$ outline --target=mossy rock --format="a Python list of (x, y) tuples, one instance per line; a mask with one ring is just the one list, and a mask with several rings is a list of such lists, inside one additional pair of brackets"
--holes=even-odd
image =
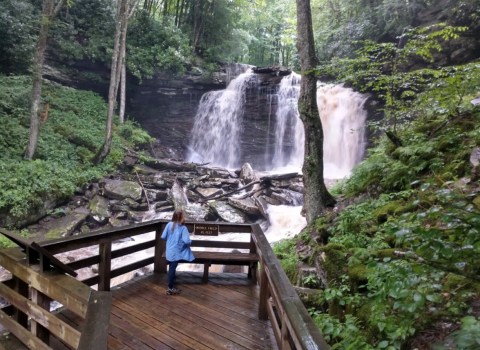
[(389, 216), (396, 216), (409, 211), (413, 209), (413, 204), (407, 205), (402, 201), (398, 200), (389, 202), (373, 211), (372, 214), (376, 219), (378, 223), (382, 223), (387, 221)]
[(362, 264), (355, 264), (355, 265), (348, 267), (348, 276), (349, 276), (352, 283), (361, 284), (359, 283), (364, 283), (367, 281), (367, 277), (368, 269), (366, 265)]
[(347, 268), (348, 260), (348, 250), (343, 245), (337, 244), (329, 244), (318, 248), (323, 253), (320, 255), (321, 259), (321, 266), (326, 276), (324, 281), (325, 285), (329, 286), (334, 285), (340, 281), (340, 277), (346, 274), (348, 267)]
[(478, 196), (474, 198), (473, 201), (474, 206), (479, 210), (480, 210), (480, 196)]

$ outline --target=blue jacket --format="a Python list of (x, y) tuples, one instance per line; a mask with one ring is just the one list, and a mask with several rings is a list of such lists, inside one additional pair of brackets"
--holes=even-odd
[(165, 228), (162, 234), (161, 238), (166, 241), (166, 260), (169, 261), (180, 261), (178, 260), (192, 261), (195, 259), (193, 254), (190, 248), (191, 242), (189, 235), (188, 229), (183, 225), (176, 222), (175, 227), (173, 230), (173, 222), (169, 222)]

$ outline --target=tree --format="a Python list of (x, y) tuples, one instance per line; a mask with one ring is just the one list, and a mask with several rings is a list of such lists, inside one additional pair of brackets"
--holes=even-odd
[(102, 146), (97, 153), (94, 160), (96, 164), (103, 162), (109, 153), (112, 139), (113, 118), (115, 109), (119, 85), (122, 74), (122, 70), (124, 65), (126, 40), (128, 21), (129, 18), (132, 14), (139, 0), (120, 0), (117, 9), (117, 19), (114, 40), (114, 48), (112, 58), (108, 100), (108, 108), (106, 126), (105, 139)]
[(311, 223), (323, 213), (325, 207), (329, 207), (335, 205), (335, 200), (328, 191), (325, 185), (323, 175), (323, 131), (316, 101), (317, 80), (314, 74), (314, 69), (317, 63), (315, 52), (312, 25), (312, 21), (310, 5), (310, 0), (297, 0), (297, 46), (302, 74), (300, 93), (298, 104), (300, 117), (303, 122), (305, 130), (305, 156), (303, 168), (303, 176), (305, 189), (304, 198), (304, 209), (306, 213), (307, 222)]
[(42, 75), (48, 36), (50, 25), (64, 3), (64, 0), (44, 0), (43, 2), (39, 35), (36, 46), (33, 67), (33, 78), (31, 102), (31, 114), (30, 123), (29, 140), (25, 156), (26, 159), (30, 160), (32, 159), (37, 147), (39, 131), (39, 119), (38, 115), (42, 89)]

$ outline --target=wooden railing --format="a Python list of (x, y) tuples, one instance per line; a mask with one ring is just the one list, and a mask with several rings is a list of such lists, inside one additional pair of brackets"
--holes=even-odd
[[(186, 224), (190, 232), (194, 231), (196, 225), (202, 226), (209, 225), (220, 233), (250, 233), (250, 242), (237, 242), (213, 240), (192, 240), (192, 247), (236, 248), (243, 249), (248, 248), (250, 253), (259, 254), (261, 267), (260, 282), (260, 297), (259, 318), (271, 320), (277, 342), (281, 350), (290, 349), (302, 349), (306, 350), (329, 349), (307, 311), (281, 267), (259, 225), (196, 222), (191, 222)], [(56, 254), (68, 252), (87, 247), (98, 247), (98, 253), (91, 256), (67, 263), (67, 268), (73, 270), (94, 266), (98, 264), (98, 273), (83, 280), (86, 285), (98, 285), (98, 291), (109, 291), (111, 287), (111, 282), (113, 278), (149, 265), (153, 264), (154, 272), (162, 273), (166, 272), (166, 262), (164, 257), (165, 243), (160, 237), (167, 222), (166, 220), (156, 220), (130, 226), (54, 240), (39, 243), (40, 249), (46, 254), (38, 254), (37, 259), (47, 266), (52, 265), (50, 257), (54, 260)], [(154, 247), (152, 254), (140, 260), (132, 262), (117, 268), (112, 268), (112, 260), (134, 253), (147, 250)], [(120, 240), (144, 234), (150, 232), (155, 232), (152, 238), (139, 243), (135, 243), (123, 248), (112, 250), (113, 243)]]
[[(72, 349), (86, 350), (95, 349), (106, 349), (111, 301), (111, 293), (97, 292), (64, 272), (72, 274), (71, 270), (32, 242), (20, 238), (0, 228), (0, 232), (16, 242), (21, 247), (0, 250), (0, 264), (13, 275), (10, 280), (0, 283), (0, 294), (10, 305), (0, 310), (0, 322), (13, 334), (31, 349), (52, 349), (49, 345), (55, 338)], [(78, 326), (74, 326), (59, 316), (57, 312), (51, 310), (51, 301), (56, 301), (62, 305), (62, 310), (67, 310), (80, 317), (81, 321)], [(43, 258), (49, 256), (49, 261)]]
[(318, 328), (314, 323), (281, 266), (264, 234), (259, 225), (252, 225), (252, 235), (260, 257), (260, 264), (261, 268), (260, 277), (259, 319), (270, 319), (278, 345), (281, 350), (292, 349), (301, 349), (316, 350), (331, 349), (324, 340)]

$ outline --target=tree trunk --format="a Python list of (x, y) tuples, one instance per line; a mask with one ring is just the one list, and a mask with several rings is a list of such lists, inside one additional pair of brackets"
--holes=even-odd
[(126, 60), (125, 53), (123, 54), (122, 67), (121, 73), (120, 98), (119, 120), (121, 124), (123, 124), (125, 120), (125, 114), (126, 92)]
[(328, 191), (324, 183), (323, 170), (323, 131), (316, 100), (317, 82), (313, 69), (316, 67), (317, 61), (315, 53), (314, 46), (310, 0), (297, 0), (297, 47), (299, 54), (302, 76), (300, 93), (298, 105), (300, 117), (303, 122), (305, 130), (305, 155), (303, 169), (304, 184), (305, 188), (304, 195), (304, 209), (308, 223), (312, 223), (317, 218), (322, 215), (325, 208), (335, 205), (335, 200)]
[(113, 119), (118, 86), (119, 66), (120, 51), (123, 22), (123, 18), (126, 14), (126, 6), (127, 0), (120, 0), (117, 11), (117, 20), (114, 39), (114, 50), (112, 55), (111, 72), (108, 99), (108, 107), (105, 138), (103, 145), (97, 153), (94, 160), (95, 164), (101, 163), (106, 158), (110, 151), (112, 136)]
[(55, 0), (44, 0), (42, 8), (41, 22), (39, 36), (37, 41), (33, 65), (33, 78), (31, 102), (31, 112), (30, 123), (29, 140), (25, 155), (25, 159), (31, 160), (35, 153), (38, 141), (39, 129), (39, 120), (38, 113), (40, 104), (43, 80), (42, 79), (43, 68), (47, 43), (48, 33), (51, 22), (63, 4), (64, 0), (60, 0), (55, 6)]

